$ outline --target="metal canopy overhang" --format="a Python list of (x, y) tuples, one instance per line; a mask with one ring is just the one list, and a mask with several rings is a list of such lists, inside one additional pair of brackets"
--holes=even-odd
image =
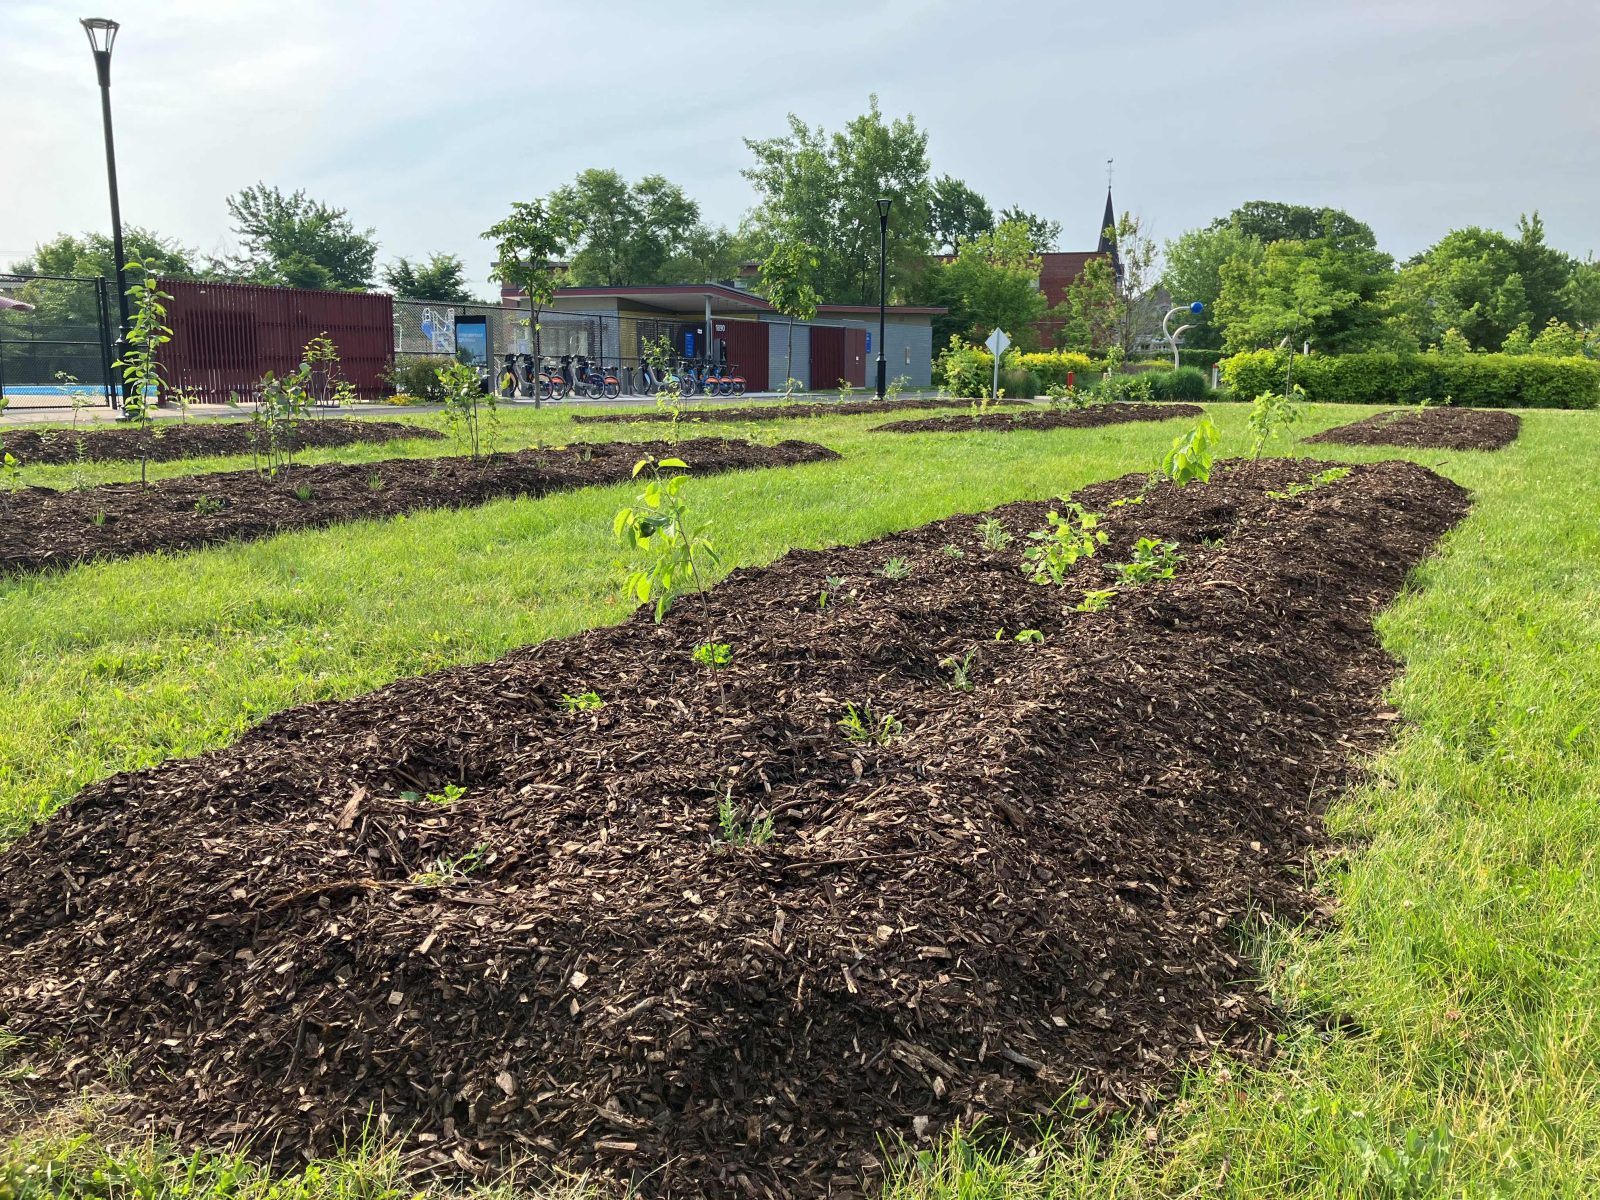
[(759, 297), (728, 288), (713, 286), (693, 287), (585, 288), (558, 289), (550, 307), (560, 309), (564, 301), (591, 298), (613, 299), (626, 306), (682, 315), (703, 317), (708, 301), (714, 314), (752, 315), (772, 311), (771, 306)]

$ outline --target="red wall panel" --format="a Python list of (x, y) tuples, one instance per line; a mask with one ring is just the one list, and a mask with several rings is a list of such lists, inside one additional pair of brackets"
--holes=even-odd
[(167, 324), (174, 331), (159, 355), (166, 382), (205, 402), (225, 402), (231, 394), (251, 400), (265, 371), (281, 374), (296, 369), (307, 341), (325, 333), (335, 342), (340, 358), (339, 372), (364, 400), (384, 397), (390, 390), (381, 378), (391, 364), (394, 335), (393, 300), (390, 295), (271, 287), (242, 284), (162, 279), (159, 286), (170, 295)]
[(726, 344), (728, 363), (738, 369), (745, 379), (748, 392), (763, 392), (769, 389), (769, 341), (770, 325), (758, 321), (719, 319), (714, 322), (717, 338)]

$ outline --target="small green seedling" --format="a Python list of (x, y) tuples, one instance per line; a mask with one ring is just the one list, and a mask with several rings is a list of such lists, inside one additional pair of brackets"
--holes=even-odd
[(446, 784), (443, 791), (438, 793), (433, 792), (421, 793), (414, 791), (405, 791), (401, 792), (401, 798), (409, 802), (418, 802), (424, 800), (431, 803), (443, 805), (455, 803), (467, 794), (467, 788), (453, 784)]
[(894, 556), (885, 562), (878, 572), (883, 578), (893, 580), (901, 580), (910, 576), (912, 570), (906, 560), (898, 556)]
[(1014, 641), (1025, 644), (1043, 644), (1046, 640), (1045, 635), (1038, 629), (1025, 629), (1018, 632), (1014, 637)]
[(902, 723), (891, 714), (876, 714), (868, 701), (859, 706), (847, 702), (843, 716), (837, 723), (848, 741), (859, 744), (868, 743), (887, 745), (903, 731)]
[(384, 481), (379, 473), (373, 473), (368, 476), (366, 483), (370, 492), (380, 492), (384, 489), (385, 485)]
[(226, 506), (226, 502), (220, 499), (212, 498), (202, 494), (196, 501), (194, 507), (195, 514), (203, 516), (214, 515), (221, 512)]
[(772, 817), (768, 816), (758, 819), (744, 813), (727, 795), (719, 799), (718, 818), (720, 841), (731, 846), (761, 846), (771, 840), (774, 832)]
[(314, 496), (313, 489), (308, 485), (302, 484), (296, 487), (294, 494), (296, 499), (302, 503), (310, 501)]
[(732, 655), (730, 645), (725, 643), (714, 643), (706, 642), (697, 646), (693, 652), (693, 659), (701, 665), (713, 670), (725, 667), (731, 662)]
[(1220, 441), (1220, 435), (1208, 416), (1203, 416), (1192, 429), (1174, 439), (1171, 447), (1160, 463), (1160, 473), (1180, 488), (1192, 482), (1208, 483), (1215, 450)]
[(940, 666), (951, 672), (952, 679), (949, 686), (955, 691), (970, 692), (974, 687), (971, 677), (972, 662), (976, 654), (976, 648), (960, 656), (952, 655), (940, 661)]
[(1116, 593), (1112, 590), (1088, 590), (1083, 593), (1083, 597), (1075, 607), (1076, 611), (1092, 613), (1101, 611), (1107, 607)]
[(1296, 497), (1335, 483), (1349, 475), (1350, 467), (1335, 467), (1320, 472), (1309, 481), (1293, 483), (1281, 491), (1269, 491), (1265, 494), (1270, 499), (1278, 500)]
[(955, 559), (964, 558), (964, 552), (960, 547), (953, 544), (948, 544), (943, 547), (942, 553), (948, 558)]
[(1142, 536), (1134, 545), (1132, 561), (1126, 563), (1112, 564), (1110, 568), (1116, 575), (1120, 584), (1131, 586), (1137, 586), (1160, 580), (1171, 579), (1183, 556), (1179, 554), (1177, 544)]
[(1029, 533), (1028, 538), (1037, 543), (1024, 552), (1024, 572), (1034, 583), (1063, 585), (1070, 567), (1081, 558), (1094, 556), (1098, 549), (1108, 541), (1108, 535), (1099, 528), (1099, 514), (1089, 512), (1080, 504), (1062, 496), (1067, 512), (1065, 516), (1053, 510), (1046, 515), (1051, 528)]
[(425, 887), (437, 887), (449, 882), (467, 877), (476, 871), (484, 864), (486, 849), (482, 844), (463, 854), (454, 856), (442, 856), (434, 860), (427, 869), (413, 876), (410, 881), (413, 885)]
[(566, 711), (573, 712), (586, 712), (595, 711), (605, 706), (605, 702), (599, 694), (591, 690), (577, 695), (563, 694), (561, 701), (562, 708)]
[(997, 518), (987, 517), (977, 525), (981, 548), (990, 551), (997, 551), (1005, 548), (1012, 540), (1012, 536)]

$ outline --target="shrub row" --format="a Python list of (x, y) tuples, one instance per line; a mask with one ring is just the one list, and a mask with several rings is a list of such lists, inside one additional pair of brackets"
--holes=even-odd
[(1115, 374), (1094, 384), (1093, 390), (1100, 399), (1111, 401), (1203, 401), (1210, 395), (1207, 373), (1196, 367), (1181, 367), (1177, 369), (1145, 371), (1131, 374)]
[[(1083, 354), (1063, 351), (1024, 353), (1009, 350), (1002, 356), (1000, 385), (1009, 397), (1033, 398), (1053, 384), (1066, 384), (1069, 372), (1073, 373), (1079, 386), (1085, 385), (1104, 370), (1104, 365)], [(956, 397), (970, 398), (987, 395), (993, 383), (993, 357), (987, 349), (961, 344), (958, 338), (953, 338), (951, 345), (938, 356), (935, 378)]]
[[(1333, 356), (1296, 356), (1293, 376), (1313, 402), (1381, 404), (1433, 402), (1467, 406), (1551, 408), (1593, 408), (1600, 403), (1600, 363), (1587, 359), (1498, 354), (1444, 355), (1433, 353), (1368, 353)], [(1266, 391), (1283, 390), (1287, 364), (1284, 352), (1264, 350), (1234, 355), (1221, 363), (1222, 378), (1236, 398), (1250, 399)]]
[[(1179, 347), (1179, 361), (1181, 366), (1192, 366), (1208, 370), (1227, 356), (1223, 350)], [(1161, 353), (1158, 359), (1154, 356), (1150, 356), (1150, 361), (1159, 361), (1164, 364), (1172, 362), (1170, 353)]]

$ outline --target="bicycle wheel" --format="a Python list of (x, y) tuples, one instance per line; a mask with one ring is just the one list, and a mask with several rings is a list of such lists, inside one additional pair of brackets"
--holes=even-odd
[(616, 381), (608, 379), (602, 386), (602, 393), (605, 398), (610, 399), (615, 399), (619, 398), (621, 391), (620, 385)]

